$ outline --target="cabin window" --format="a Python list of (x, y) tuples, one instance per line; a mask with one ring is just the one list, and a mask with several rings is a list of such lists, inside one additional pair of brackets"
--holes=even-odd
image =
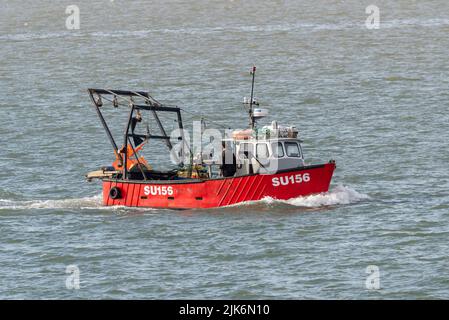
[(264, 159), (269, 157), (269, 153), (268, 146), (266, 143), (258, 143), (256, 146), (256, 157), (260, 159)]
[(272, 148), (273, 156), (277, 158), (285, 157), (284, 156), (284, 150), (281, 142), (277, 142), (279, 143), (274, 143), (272, 144)]
[(289, 157), (301, 157), (299, 146), (296, 142), (285, 142), (285, 146), (287, 155)]
[(239, 153), (239, 158), (242, 159), (248, 159), (252, 158), (253, 150), (253, 144), (247, 143), (242, 143), (240, 144)]

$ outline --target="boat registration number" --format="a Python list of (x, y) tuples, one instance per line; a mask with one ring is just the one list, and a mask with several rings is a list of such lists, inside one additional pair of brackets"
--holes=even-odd
[(310, 175), (309, 173), (305, 173), (303, 174), (299, 174), (287, 176), (280, 177), (276, 177), (272, 178), (272, 186), (277, 187), (281, 185), (285, 186), (291, 184), (297, 184), (309, 182), (311, 180)]
[(158, 195), (163, 196), (167, 195), (170, 196), (174, 194), (174, 191), (172, 186), (145, 186), (144, 189), (144, 195), (148, 196), (149, 195)]

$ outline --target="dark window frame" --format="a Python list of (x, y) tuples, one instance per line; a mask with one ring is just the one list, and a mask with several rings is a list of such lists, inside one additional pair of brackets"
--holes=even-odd
[[(272, 143), (272, 147), (273, 153), (272, 151), (273, 157), (277, 158), (281, 158), (285, 157), (285, 152), (284, 147), (282, 142), (278, 142), (276, 143)], [(273, 145), (277, 145), (276, 144), (278, 145), (274, 148), (277, 148), (277, 152), (274, 152)], [(282, 152), (282, 155), (279, 155), (279, 150), (283, 151)]]
[[(258, 142), (260, 143), (256, 143), (255, 151), (256, 153), (256, 158), (261, 159), (268, 159), (270, 157), (270, 153), (269, 149), (268, 144), (263, 142)], [(265, 155), (262, 157), (259, 156), (259, 148), (258, 150), (259, 145), (263, 145), (265, 148)]]
[[(285, 146), (285, 150), (288, 157), (293, 158), (302, 158), (302, 154), (301, 149), (298, 143), (296, 142), (291, 141), (288, 141), (284, 142)], [(296, 146), (298, 151), (298, 155), (296, 156), (289, 154), (288, 150), (288, 146), (290, 145), (292, 146), (294, 145)]]

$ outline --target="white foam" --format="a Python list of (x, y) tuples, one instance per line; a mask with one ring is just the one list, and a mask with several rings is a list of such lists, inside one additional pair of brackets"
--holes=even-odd
[(92, 209), (107, 208), (102, 205), (102, 195), (100, 194), (95, 196), (75, 199), (46, 200), (36, 200), (20, 201), (8, 200), (0, 199), (0, 210), (5, 209), (15, 210), (38, 209)]
[(371, 199), (368, 195), (360, 193), (349, 187), (339, 185), (328, 192), (313, 195), (294, 198), (287, 200), (281, 200), (270, 197), (266, 197), (257, 201), (249, 201), (231, 205), (228, 207), (233, 207), (253, 205), (259, 203), (265, 204), (271, 206), (275, 206), (278, 204), (285, 204), (300, 207), (315, 208), (334, 205), (346, 205), (359, 202), (363, 200)]
[(368, 195), (360, 193), (351, 188), (341, 185), (339, 185), (334, 188), (328, 192), (319, 194), (302, 197), (293, 198), (288, 200), (279, 200), (268, 197), (260, 200), (270, 205), (278, 203), (283, 203), (288, 204), (293, 206), (304, 207), (310, 207), (310, 208), (326, 206), (337, 205), (345, 205), (358, 202), (363, 200), (370, 199)]
[(129, 210), (149, 211), (158, 210), (153, 208), (136, 207), (114, 206), (104, 206), (102, 202), (102, 193), (94, 196), (88, 197), (68, 199), (42, 200), (24, 200), (24, 201), (0, 199), (0, 210), (27, 210), (34, 209), (32, 210), (53, 209), (66, 209), (91, 210), (124, 211)]

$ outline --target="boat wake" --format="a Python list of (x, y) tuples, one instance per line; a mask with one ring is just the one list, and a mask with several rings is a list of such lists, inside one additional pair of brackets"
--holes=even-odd
[[(314, 208), (337, 205), (345, 205), (359, 202), (364, 200), (371, 199), (368, 195), (360, 193), (351, 188), (342, 185), (338, 185), (333, 189), (326, 193), (295, 198), (287, 200), (279, 200), (268, 197), (258, 201), (253, 201), (236, 204), (230, 207), (244, 206), (258, 204), (262, 204), (270, 206), (274, 206), (281, 204), (299, 207)], [(75, 199), (45, 200), (35, 200), (21, 201), (0, 199), (0, 210), (19, 210), (42, 209), (69, 209), (90, 210), (109, 210), (126, 209), (122, 206), (111, 206), (107, 207), (102, 205), (102, 194), (93, 196)]]
[(232, 206), (250, 205), (263, 204), (268, 206), (285, 205), (308, 208), (315, 208), (338, 205), (347, 205), (370, 199), (368, 195), (360, 193), (350, 187), (339, 185), (328, 192), (319, 194), (302, 197), (293, 198), (288, 200), (280, 200), (269, 197), (266, 197), (258, 201), (252, 201), (234, 205)]
[(265, 198), (262, 200), (268, 204), (277, 203), (282, 203), (294, 206), (301, 207), (306, 207), (310, 208), (327, 206), (338, 205), (346, 205), (359, 202), (363, 200), (371, 199), (368, 195), (360, 193), (353, 189), (342, 185), (339, 185), (334, 188), (328, 192), (320, 194), (301, 197), (291, 199), (287, 200), (278, 200), (270, 198)]
[(41, 209), (99, 209), (106, 208), (102, 206), (102, 198), (101, 194), (94, 196), (75, 199), (46, 200), (32, 200), (24, 201), (8, 200), (0, 199), (0, 210), (18, 210)]

